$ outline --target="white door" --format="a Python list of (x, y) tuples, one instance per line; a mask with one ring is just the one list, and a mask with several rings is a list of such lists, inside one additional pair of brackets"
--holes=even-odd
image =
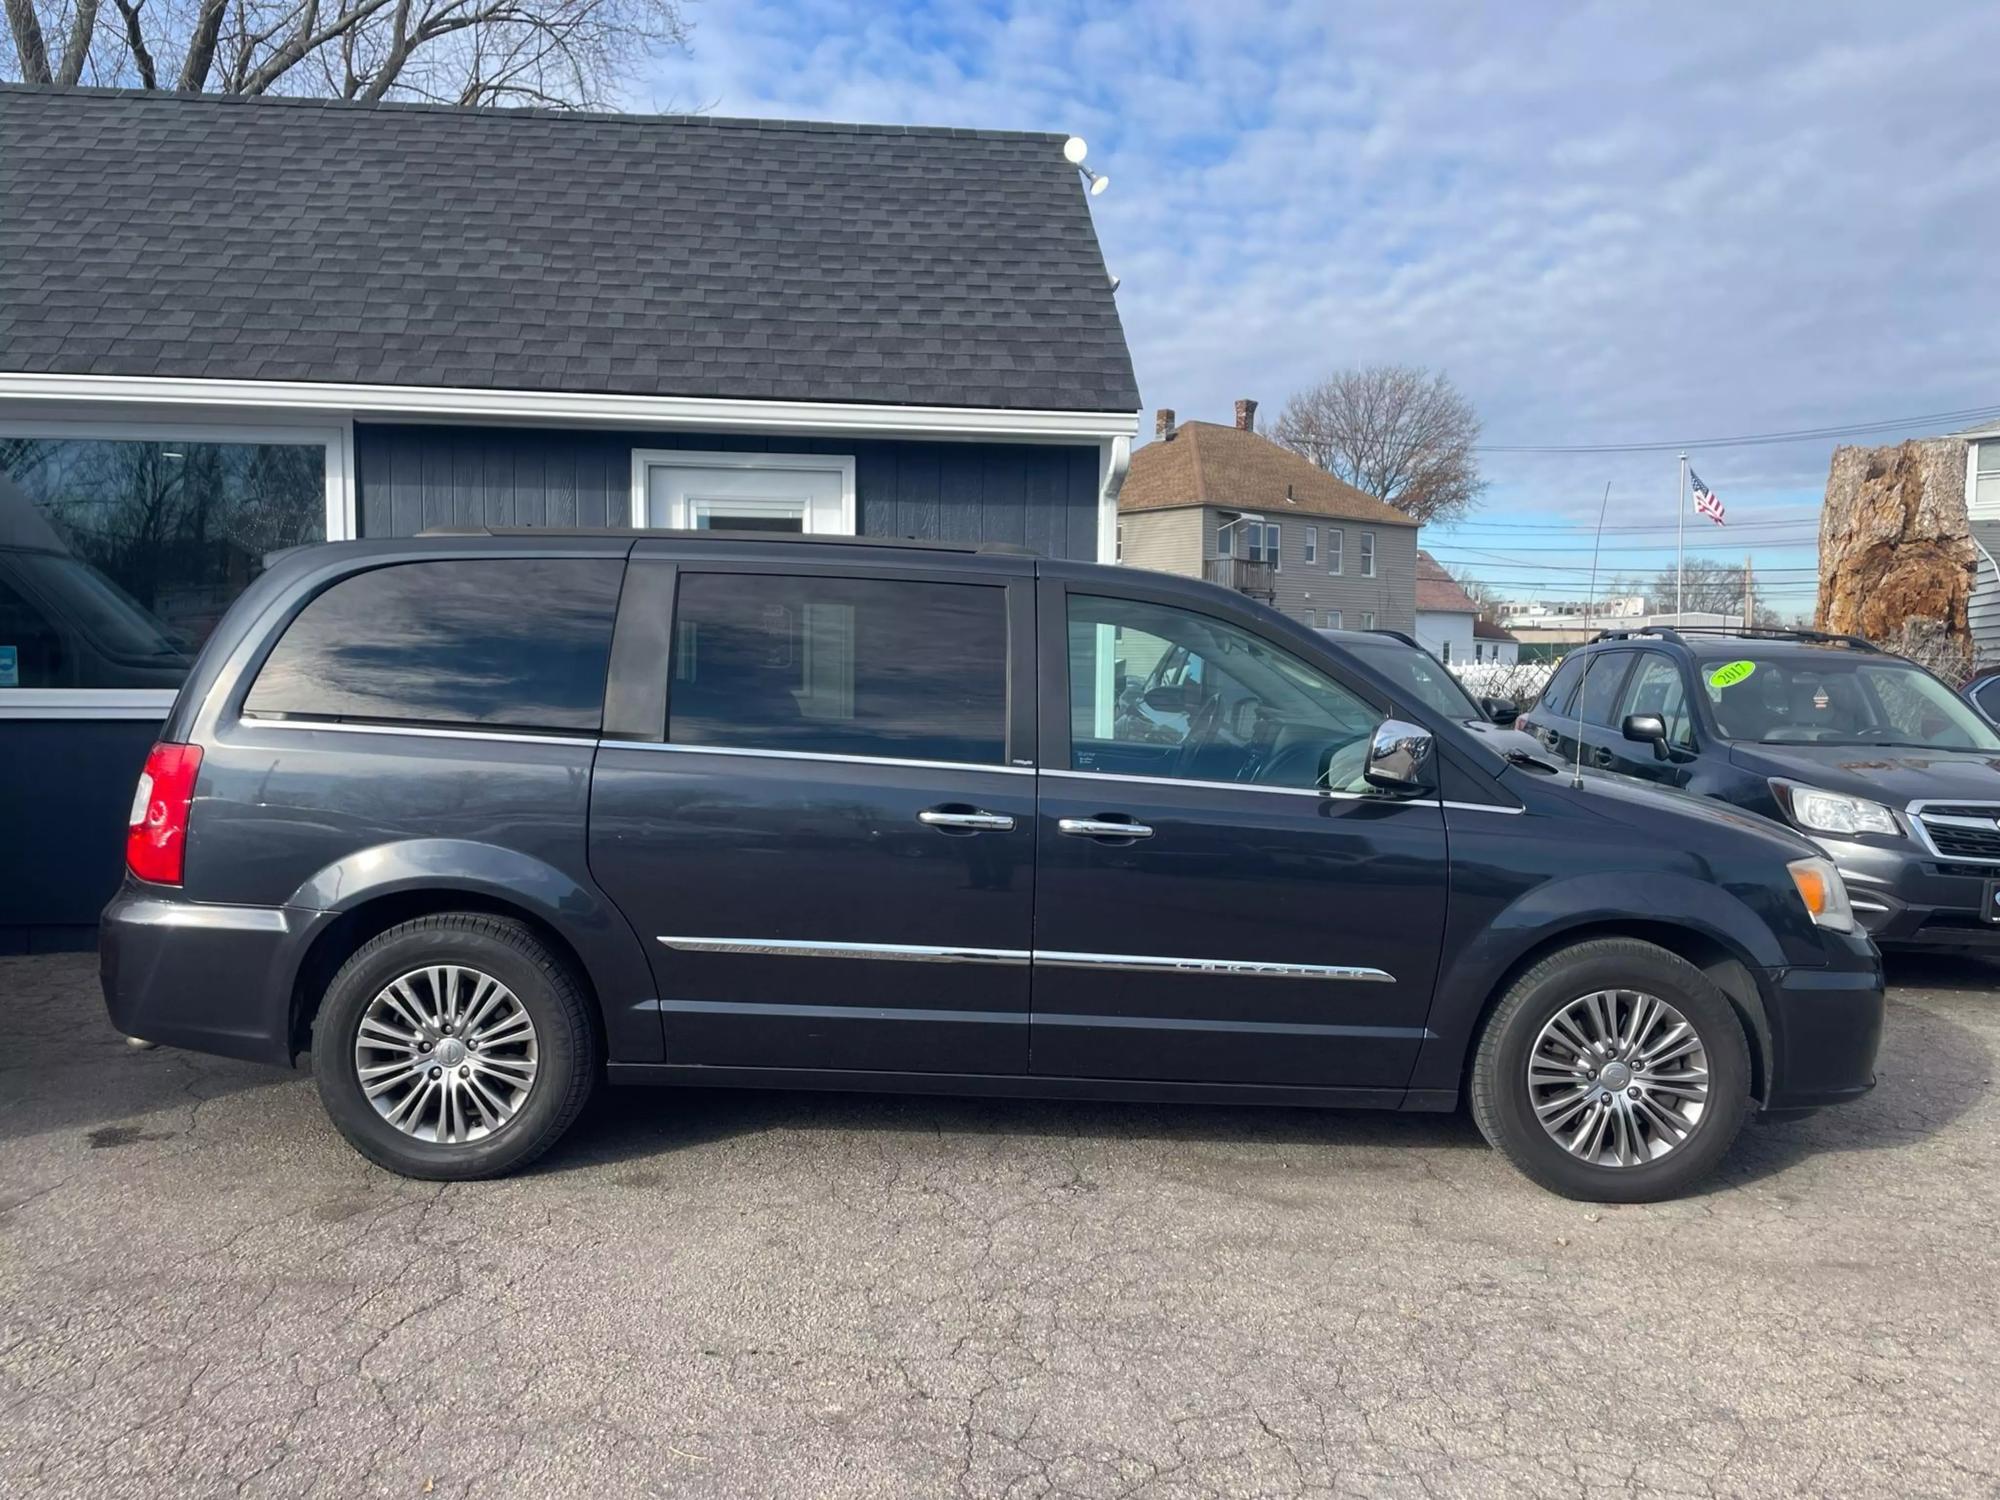
[(636, 456), (635, 493), (644, 496), (644, 514), (636, 519), (645, 526), (670, 529), (757, 531), (850, 535), (854, 533), (853, 459), (819, 455), (748, 455), (657, 453)]

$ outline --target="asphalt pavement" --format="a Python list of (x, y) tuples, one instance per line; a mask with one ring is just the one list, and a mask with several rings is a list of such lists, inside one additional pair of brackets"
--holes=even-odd
[(2000, 968), (1971, 960), (1898, 963), (1878, 1090), (1849, 1108), (1747, 1131), (1710, 1192), (1666, 1205), (1609, 1209), (1559, 1201), (1518, 1178), (1462, 1118), (772, 1093), (610, 1091), (529, 1175), (448, 1187), (402, 1181), (368, 1165), (334, 1134), (305, 1075), (124, 1044), (105, 1023), (90, 956), (0, 960), (0, 1496), (948, 1497), (1993, 1495), (2000, 1492), (2000, 1239), (1998, 1235)]

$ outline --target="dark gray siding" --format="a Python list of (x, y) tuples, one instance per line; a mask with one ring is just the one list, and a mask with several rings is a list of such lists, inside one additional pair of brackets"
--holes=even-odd
[(98, 912), (117, 890), (123, 868), (126, 822), (135, 783), (162, 725), (152, 721), (12, 719), (0, 722), (0, 829), (6, 830), (9, 849), (0, 858), (0, 954), (93, 947)]
[(855, 457), (858, 524), (862, 536), (1021, 544), (1049, 556), (1095, 560), (1099, 450), (1093, 445), (939, 442), (469, 426), (356, 425), (360, 531), (367, 536), (409, 535), (437, 526), (622, 526), (630, 524), (631, 453), (635, 449), (846, 454)]

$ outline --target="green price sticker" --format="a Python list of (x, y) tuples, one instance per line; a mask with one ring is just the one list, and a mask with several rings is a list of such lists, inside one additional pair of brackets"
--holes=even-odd
[(1729, 687), (1747, 679), (1756, 671), (1756, 663), (1749, 660), (1737, 660), (1718, 667), (1707, 676), (1710, 685), (1719, 689)]

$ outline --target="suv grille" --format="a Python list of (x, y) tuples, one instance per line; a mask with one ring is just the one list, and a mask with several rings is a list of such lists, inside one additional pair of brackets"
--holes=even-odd
[(1925, 839), (1937, 854), (1948, 859), (1966, 859), (2000, 862), (2000, 803), (1927, 803), (1912, 812)]

